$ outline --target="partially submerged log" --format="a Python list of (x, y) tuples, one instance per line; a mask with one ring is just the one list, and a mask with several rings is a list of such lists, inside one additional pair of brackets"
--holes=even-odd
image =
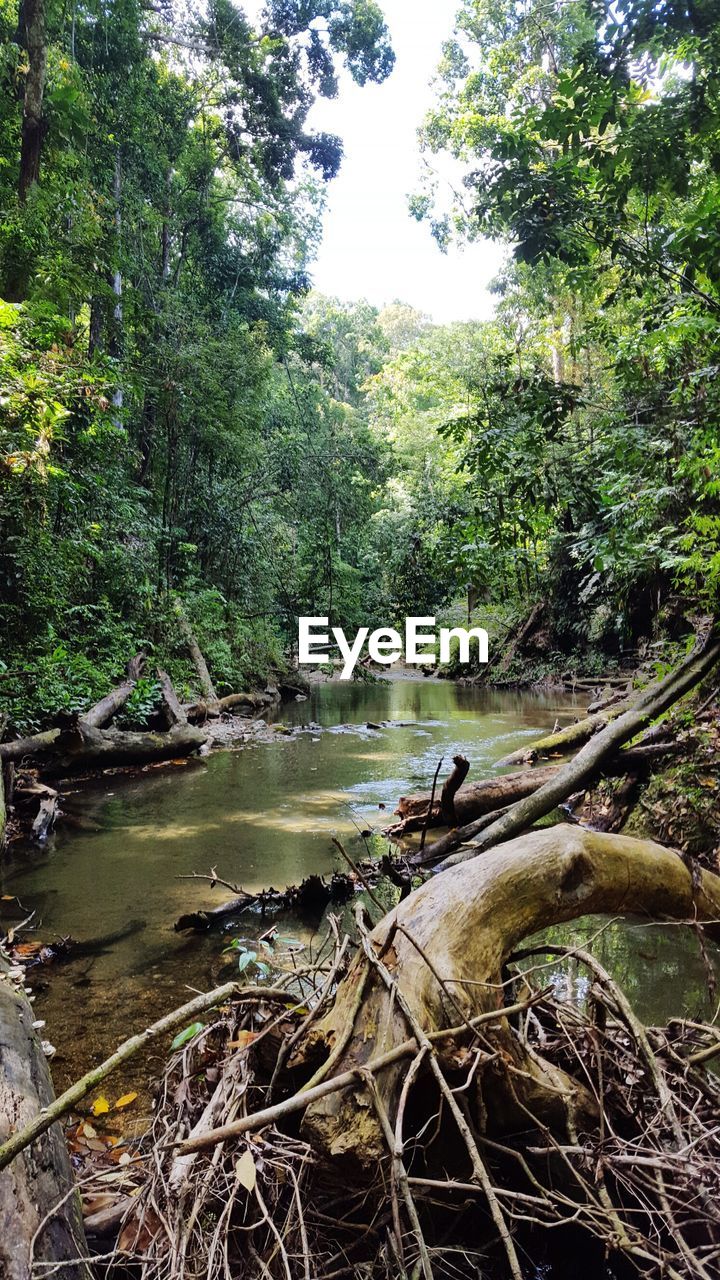
[(59, 812), (59, 794), (47, 788), (48, 793), (40, 799), (38, 811), (32, 825), (32, 836), (39, 843), (45, 843), (54, 826)]
[(528, 745), (518, 749), (504, 757), (498, 762), (499, 766), (504, 767), (530, 763), (541, 757), (568, 754), (576, 750), (607, 726), (610, 722), (623, 714), (634, 706), (637, 699), (630, 697), (608, 705), (604, 709), (548, 734)]
[[(503, 1006), (502, 965), (524, 938), (542, 928), (590, 913), (631, 913), (662, 919), (720, 922), (720, 878), (701, 870), (694, 876), (677, 853), (652, 842), (586, 831), (578, 827), (558, 826), (515, 840), (423, 884), (375, 927), (370, 937), (371, 954), (382, 963), (396, 989), (390, 989), (366, 954), (359, 954), (339, 988), (333, 1006), (313, 1031), (313, 1038), (331, 1050), (333, 1075), (357, 1068), (405, 1042), (410, 1031), (404, 1005), (426, 1034)], [(592, 1120), (592, 1099), (585, 1095), (581, 1079), (573, 1082), (535, 1056), (523, 1055), (507, 1023), (485, 1033), (485, 1049), (498, 1057), (499, 1070), (479, 1071), (472, 1089), (465, 1096), (493, 1133), (528, 1127), (528, 1109), (541, 1125), (570, 1130), (584, 1113), (585, 1124)], [(385, 1144), (376, 1116), (365, 1106), (357, 1107), (357, 1089), (350, 1087), (313, 1102), (306, 1111), (302, 1131), (324, 1157), (375, 1170)], [(401, 1068), (396, 1063), (377, 1077), (377, 1088), (391, 1122), (397, 1112)]]
[[(108, 721), (128, 700), (143, 668), (144, 654), (138, 654), (128, 665), (128, 678), (85, 713), (72, 719), (63, 727), (0, 745), (0, 764), (27, 758), (40, 757), (45, 774), (58, 777), (65, 773), (119, 766), (131, 766), (184, 757), (198, 750), (206, 741), (206, 735), (200, 728), (189, 725), (167, 674), (158, 669), (168, 731), (164, 732), (150, 730), (142, 732), (123, 731), (108, 725)], [(41, 823), (36, 834), (46, 835), (57, 813), (57, 805), (41, 803)]]
[[(279, 891), (272, 888), (252, 894), (235, 887), (235, 896), (214, 908), (184, 914), (174, 923), (175, 932), (205, 932), (217, 924), (248, 911), (259, 909), (263, 920), (269, 914), (292, 911), (301, 914), (320, 915), (330, 903), (342, 904), (352, 898), (356, 888), (355, 881), (345, 874), (335, 872), (328, 881), (318, 875), (310, 875), (298, 885)], [(200, 879), (212, 881), (212, 877), (193, 876), (189, 879)]]
[(198, 750), (206, 741), (206, 735), (202, 729), (186, 724), (178, 724), (166, 732), (149, 731), (131, 732), (114, 729), (96, 730), (80, 719), (73, 728), (64, 732), (57, 743), (55, 756), (46, 767), (47, 774), (57, 775), (81, 770), (138, 765), (185, 757)]
[[(464, 785), (453, 796), (454, 819), (457, 824), (464, 825), (484, 815), (531, 794), (557, 773), (557, 765), (543, 768), (528, 769)], [(423, 829), (426, 823), (431, 828), (450, 824), (443, 813), (441, 799), (434, 803), (428, 819), (429, 793), (417, 793), (400, 799), (396, 812), (402, 821), (385, 831), (395, 839)]]
[[(511, 809), (513, 803), (522, 798), (521, 789), (526, 787), (526, 794), (530, 795), (556, 776), (559, 766), (545, 766), (491, 780), (492, 785), (514, 778), (521, 779), (519, 784), (512, 787), (505, 803), (492, 808), (485, 807), (496, 794), (494, 787), (485, 782), (473, 784), (465, 788), (466, 796), (462, 803), (468, 814), (478, 813), (460, 827), (452, 827), (448, 832), (412, 858), (412, 866), (432, 866), (461, 846), (469, 842)], [(630, 782), (630, 790), (657, 765), (661, 764), (680, 750), (679, 744), (672, 742), (657, 742), (653, 741), (620, 751), (603, 764), (602, 774), (613, 777), (623, 777)], [(396, 838), (403, 837), (414, 829), (415, 818), (411, 817), (386, 833)], [(441, 814), (435, 813), (435, 821), (428, 825), (444, 825)], [(410, 797), (414, 805), (420, 806), (424, 797)], [(598, 779), (588, 778), (585, 785), (589, 785)], [(530, 783), (534, 777), (536, 784), (532, 789)]]
[(517, 803), (501, 818), (473, 840), (468, 847), (451, 856), (445, 866), (473, 856), (519, 834), (566, 800), (568, 796), (581, 789), (602, 770), (606, 762), (614, 757), (620, 748), (704, 679), (720, 659), (720, 640), (713, 635), (697, 647), (682, 664), (642, 696), (627, 710), (589, 740), (573, 759), (559, 769), (552, 778), (532, 794)]
[[(60, 1268), (59, 1274), (71, 1280), (89, 1280), (90, 1271), (82, 1260), (87, 1254), (78, 1192), (73, 1191), (73, 1176), (61, 1126), (55, 1123), (34, 1146), (23, 1151), (9, 1167), (0, 1172), (0, 1274), (4, 1280), (28, 1280), (34, 1265), (43, 1264), (42, 1272)], [(33, 1025), (33, 1010), (21, 988), (8, 977), (10, 966), (0, 953), (0, 1145), (49, 1106), (54, 1098), (49, 1068)]]

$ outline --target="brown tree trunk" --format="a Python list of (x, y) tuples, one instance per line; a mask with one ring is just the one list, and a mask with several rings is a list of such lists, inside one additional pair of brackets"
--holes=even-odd
[(157, 676), (161, 686), (166, 721), (169, 728), (179, 725), (187, 725), (188, 719), (186, 712), (180, 704), (169, 676), (165, 671), (158, 667)]
[[(29, 1280), (33, 1263), (60, 1264), (60, 1274), (68, 1280), (89, 1280), (89, 1270), (81, 1259), (87, 1254), (78, 1193), (72, 1191), (73, 1177), (61, 1125), (56, 1124), (33, 1145), (22, 1152), (0, 1175), (0, 1275), (5, 1280)], [(8, 977), (10, 966), (0, 953), (0, 1145), (17, 1130), (23, 1127), (55, 1099), (49, 1069), (33, 1026), (34, 1012), (21, 988)], [(37, 1232), (32, 1255), (30, 1246)], [(51, 1264), (41, 1269), (52, 1271)]]
[(456, 826), (457, 816), (455, 801), (459, 790), (464, 782), (469, 770), (469, 762), (465, 757), (458, 755), (453, 758), (454, 769), (443, 785), (440, 800), (440, 814), (442, 822), (448, 826)]
[[(471, 784), (460, 793), (462, 809), (466, 814), (465, 825), (453, 828), (412, 859), (415, 866), (431, 866), (487, 829), (525, 795), (531, 795), (547, 782), (555, 779), (560, 766), (545, 766), (532, 769), (479, 783)], [(661, 764), (679, 751), (679, 744), (672, 742), (644, 742), (636, 746), (619, 751), (615, 756), (603, 762), (601, 772), (603, 776), (624, 777), (632, 776), (634, 786), (639, 777), (646, 777), (656, 764)], [(402, 823), (392, 831), (397, 835), (403, 835), (413, 828)], [(585, 785), (594, 784), (597, 779), (589, 776)], [(413, 802), (418, 803), (423, 797), (410, 797)], [(409, 817), (408, 823), (413, 824), (419, 820)], [(508, 785), (508, 792), (504, 793), (503, 784)], [(442, 825), (437, 819), (437, 814), (434, 825)], [(495, 799), (498, 803), (489, 807)]]
[(26, 757), (31, 757), (45, 753), (54, 747), (60, 736), (60, 729), (51, 729), (26, 738), (17, 739), (0, 744), (0, 761), (9, 762), (21, 760)]
[(26, 77), (23, 107), (19, 182), (19, 199), (24, 204), (31, 187), (39, 180), (42, 149), (45, 127), (43, 116), (43, 104), (45, 84), (47, 52), (45, 22), (45, 0), (23, 0), (18, 23), (18, 41), (28, 54), (28, 69)]
[[(453, 798), (453, 809), (456, 822), (463, 825), (531, 794), (557, 773), (557, 766), (549, 766), (541, 768), (528, 769), (461, 786)], [(403, 820), (387, 832), (396, 838), (424, 828), (431, 797), (429, 793), (418, 793), (400, 799), (396, 812)], [(448, 825), (443, 814), (441, 800), (436, 800), (428, 823), (430, 827)]]
[(239, 707), (248, 707), (255, 711), (261, 710), (272, 703), (273, 699), (269, 694), (237, 692), (216, 700), (210, 704), (204, 701), (193, 704), (185, 708), (188, 719), (192, 722), (203, 722), (209, 715), (216, 717), (224, 711), (233, 711)]

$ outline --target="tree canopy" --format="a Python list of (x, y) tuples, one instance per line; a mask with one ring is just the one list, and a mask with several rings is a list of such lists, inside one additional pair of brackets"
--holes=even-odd
[(380, 8), (369, 0), (270, 0), (257, 21), (228, 0), (199, 7), (135, 4), (57, 6), (54, 0), (1, 4), (2, 43), (0, 74), (0, 354), (4, 386), (0, 416), (0, 620), (9, 664), (32, 661), (53, 690), (58, 665), (68, 700), (100, 682), (138, 640), (162, 647), (175, 592), (186, 598), (221, 686), (262, 677), (294, 639), (298, 614), (328, 614), (343, 627), (397, 620), (410, 611), (523, 610), (542, 598), (551, 612), (553, 653), (616, 652), (689, 607), (716, 608), (720, 577), (716, 371), (720, 360), (718, 22), (711, 0), (690, 7), (577, 0), (558, 6), (465, 0), (440, 67), (435, 105), (422, 127), (422, 146), (461, 169), (454, 196), (429, 185), (410, 201), (441, 243), (490, 235), (508, 246), (493, 321), (439, 326), (399, 300), (383, 309), (309, 293), (326, 187), (342, 160), (339, 140), (309, 127), (309, 111), (317, 95), (334, 96), (341, 65), (360, 84), (388, 76), (394, 59)]

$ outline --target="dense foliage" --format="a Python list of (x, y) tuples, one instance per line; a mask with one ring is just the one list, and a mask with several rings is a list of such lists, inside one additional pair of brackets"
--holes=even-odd
[(424, 612), (525, 614), (536, 599), (547, 600), (552, 660), (596, 646), (613, 653), (692, 605), (714, 610), (720, 587), (719, 461), (717, 369), (720, 362), (720, 134), (718, 108), (720, 26), (717, 0), (682, 7), (634, 0), (620, 8), (595, 0), (550, 6), (537, 0), (465, 0), (441, 65), (437, 103), (422, 129), (426, 149), (449, 154), (465, 173), (459, 199), (426, 189), (411, 204), (440, 241), (491, 234), (510, 246), (493, 322), (440, 327), (399, 302), (382, 310), (307, 294), (325, 184), (339, 169), (341, 144), (307, 123), (314, 98), (335, 95), (340, 63), (359, 83), (387, 76), (394, 61), (380, 9), (372, 0), (269, 0), (259, 20), (228, 0), (197, 7), (31, 1), (0, 0), (0, 364), (0, 625), (6, 674), (0, 690), (14, 714), (33, 685), (37, 720), (93, 697), (140, 642), (154, 648), (182, 686), (189, 676), (173, 619), (173, 596), (182, 595), (220, 689), (237, 687), (282, 665), (300, 614), (326, 614), (346, 629)]
[(448, 206), (437, 191), (427, 190), (413, 200), (416, 216), (429, 219), (438, 238), (492, 234), (513, 244), (512, 261), (499, 282), (498, 323), (488, 329), (474, 403), (447, 426), (477, 487), (474, 520), (479, 536), (513, 558), (518, 574), (538, 575), (538, 589), (553, 599), (556, 631), (581, 640), (591, 632), (616, 642), (650, 634), (653, 621), (677, 590), (703, 608), (717, 608), (720, 540), (717, 367), (720, 350), (720, 132), (719, 125), (720, 7), (715, 0), (684, 6), (635, 0), (617, 7), (600, 0), (574, 0), (562, 5), (464, 0), (455, 40), (445, 48), (440, 97), (424, 128), (424, 144), (431, 152), (449, 152), (465, 173), (461, 199)]
[(255, 24), (226, 0), (198, 8), (137, 5), (134, 0), (64, 6), (45, 0), (0, 3), (0, 257), (2, 400), (0, 423), (0, 622), (6, 666), (49, 663), (70, 704), (108, 677), (141, 642), (173, 652), (172, 594), (180, 591), (201, 631), (219, 685), (236, 687), (280, 660), (295, 614), (336, 599), (346, 568), (339, 542), (361, 524), (380, 456), (349, 406), (336, 403), (319, 374), (332, 357), (304, 332), (298, 316), (322, 209), (323, 186), (341, 163), (339, 140), (311, 130), (307, 116), (316, 95), (334, 96), (340, 62), (359, 83), (387, 76), (394, 60), (380, 10), (373, 0), (272, 0)]

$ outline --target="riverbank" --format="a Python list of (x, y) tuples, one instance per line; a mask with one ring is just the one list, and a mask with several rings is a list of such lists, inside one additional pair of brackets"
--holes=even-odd
[[(537, 737), (583, 718), (585, 701), (556, 695), (473, 689), (422, 677), (349, 685), (332, 681), (313, 686), (309, 699), (284, 704), (282, 725), (245, 721), (240, 750), (216, 750), (182, 766), (161, 765), (135, 777), (122, 773), (105, 776), (75, 794), (86, 828), (56, 833), (51, 844), (2, 883), (3, 893), (14, 899), (20, 920), (34, 908), (37, 927), (71, 934), (91, 917), (100, 944), (48, 969), (29, 969), (22, 981), (34, 989), (34, 1012), (56, 1049), (52, 1069), (59, 1089), (109, 1052), (119, 1040), (201, 989), (239, 975), (248, 986), (292, 982), (297, 971), (315, 967), (322, 936), (320, 917), (292, 912), (265, 920), (255, 908), (240, 912), (203, 933), (175, 934), (177, 916), (222, 902), (231, 883), (251, 889), (299, 882), (305, 869), (327, 875), (343, 863), (332, 841), (338, 838), (355, 862), (387, 850), (381, 832), (408, 786), (429, 787), (440, 759), (466, 752), (473, 781), (488, 775), (507, 754), (531, 752)], [(136, 1162), (157, 1115), (170, 1115), (151, 1106), (153, 1083), (165, 1070), (167, 1040), (119, 1071), (110, 1084), (98, 1086), (72, 1115), (68, 1136), (74, 1159), (92, 1181), (85, 1207), (94, 1232), (99, 1213), (112, 1225), (147, 1184)], [(553, 934), (553, 942), (572, 948), (592, 940), (593, 951), (614, 971), (619, 966), (640, 1016), (658, 1024), (689, 1002), (704, 1008), (705, 961), (688, 931), (652, 929), (630, 922), (608, 923), (593, 917)], [(399, 891), (386, 881), (372, 889), (383, 909), (393, 908)], [(264, 1011), (238, 1026), (234, 1037), (262, 1036)], [(374, 904), (359, 884), (340, 920), (350, 929), (354, 903)], [(104, 1209), (97, 1198), (103, 1177), (121, 1175)], [(215, 1045), (223, 1018), (204, 1023)], [(205, 1027), (187, 1041), (201, 1047)], [(275, 1060), (276, 1044), (270, 1039), (267, 1060)], [(558, 985), (565, 981), (563, 966), (555, 966)], [(302, 1007), (315, 1005), (308, 987)], [(655, 980), (660, 965), (665, 976), (660, 988)], [(254, 1069), (263, 1077), (262, 1054)], [(300, 1030), (291, 1019), (286, 1034)]]

